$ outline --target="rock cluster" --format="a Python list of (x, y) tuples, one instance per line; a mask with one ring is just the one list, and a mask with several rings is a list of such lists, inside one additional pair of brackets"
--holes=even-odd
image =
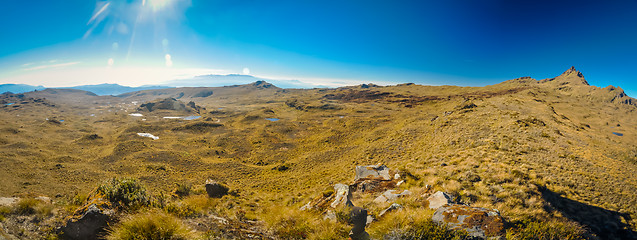
[[(343, 184), (335, 184), (333, 192), (329, 190), (300, 208), (303, 210), (311, 210), (323, 213), (325, 219), (329, 219), (336, 220), (336, 211), (345, 209), (350, 211), (350, 219), (353, 227), (349, 235), (352, 240), (364, 240), (369, 239), (369, 235), (365, 231), (365, 226), (373, 221), (373, 217), (369, 215), (367, 210), (356, 206), (352, 203), (352, 192), (368, 193), (383, 192), (374, 202), (385, 203), (392, 202), (401, 197), (412, 194), (406, 190), (402, 192), (392, 189), (397, 186), (400, 181), (400, 175), (393, 173), (387, 166), (380, 164), (376, 165), (362, 166), (357, 166), (355, 170), (355, 179), (354, 183), (349, 185)], [(401, 208), (401, 206), (397, 204), (393, 204), (382, 214)]]
[(504, 230), (505, 222), (497, 210), (491, 209), (472, 207), (459, 204), (446, 204), (436, 210), (432, 218), (433, 221), (441, 224), (445, 224), (452, 229), (461, 229), (467, 231), (471, 237), (483, 238), (492, 237), (500, 237), (504, 235)]
[[(301, 207), (301, 210), (311, 210), (323, 213), (325, 219), (337, 220), (337, 211), (350, 210), (350, 222), (353, 226), (349, 236), (351, 240), (369, 239), (369, 235), (365, 231), (365, 226), (373, 222), (375, 218), (368, 214), (368, 210), (355, 206), (352, 202), (352, 193), (371, 194), (378, 194), (373, 202), (377, 204), (392, 204), (380, 212), (377, 217), (381, 217), (393, 211), (399, 211), (404, 207), (394, 201), (412, 194), (409, 190), (402, 191), (395, 189), (400, 183), (404, 182), (399, 173), (394, 172), (385, 165), (378, 164), (366, 166), (357, 166), (355, 170), (355, 181), (349, 185), (339, 183), (335, 185), (333, 191), (329, 190)], [(453, 196), (440, 190), (426, 197), (424, 206), (436, 210), (431, 219), (435, 222), (447, 226), (452, 229), (465, 230), (473, 238), (480, 238), (499, 239), (504, 235), (505, 222), (498, 210), (473, 207), (455, 203)], [(424, 189), (431, 190), (431, 186), (427, 185)]]

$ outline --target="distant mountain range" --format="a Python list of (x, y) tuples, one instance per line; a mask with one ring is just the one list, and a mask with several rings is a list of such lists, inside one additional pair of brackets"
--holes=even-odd
[(234, 85), (240, 85), (247, 84), (259, 81), (265, 81), (281, 88), (323, 88), (327, 86), (309, 84), (298, 80), (282, 80), (261, 78), (249, 75), (233, 74), (226, 75), (203, 75), (188, 79), (176, 80), (170, 81), (163, 85), (174, 87), (218, 87)]
[[(111, 84), (83, 85), (71, 87), (63, 87), (58, 89), (75, 89), (87, 91), (100, 95), (119, 95), (125, 93), (145, 90), (170, 88), (179, 87), (218, 87), (225, 86), (246, 84), (258, 81), (266, 81), (282, 88), (307, 88), (326, 87), (306, 83), (296, 80), (277, 80), (260, 78), (249, 75), (231, 74), (227, 75), (203, 75), (188, 79), (174, 80), (167, 82), (161, 85), (147, 85), (136, 87), (123, 86), (118, 84)], [(20, 93), (43, 90), (47, 88), (43, 86), (35, 86), (23, 84), (0, 84), (0, 93), (9, 92), (16, 93)]]
[(35, 86), (23, 84), (1, 84), (0, 87), (0, 93), (10, 92), (15, 93), (21, 93), (28, 92), (36, 90), (42, 90), (46, 88), (43, 86)]

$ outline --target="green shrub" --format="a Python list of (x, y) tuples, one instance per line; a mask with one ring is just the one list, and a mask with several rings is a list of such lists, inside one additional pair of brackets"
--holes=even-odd
[(106, 198), (118, 208), (137, 208), (149, 205), (150, 201), (145, 189), (137, 180), (131, 179), (120, 179), (114, 178), (99, 186), (97, 190), (97, 193), (103, 194)]
[(194, 233), (187, 228), (179, 219), (162, 213), (149, 213), (143, 214), (134, 215), (123, 221), (110, 230), (109, 234), (106, 238), (109, 240), (156, 240), (174, 240), (191, 239), (195, 238)]
[(555, 221), (547, 221), (543, 222), (537, 221), (522, 221), (514, 223), (512, 228), (507, 231), (507, 239), (532, 240), (568, 240), (585, 239), (585, 232), (582, 227), (574, 223), (568, 222), (562, 222), (553, 220)]

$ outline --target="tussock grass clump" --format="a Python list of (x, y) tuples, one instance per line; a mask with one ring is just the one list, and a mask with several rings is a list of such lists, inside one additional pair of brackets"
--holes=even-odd
[(434, 222), (430, 220), (426, 220), (413, 223), (414, 224), (404, 229), (395, 229), (391, 231), (384, 236), (384, 239), (397, 239), (420, 240), (460, 240), (469, 239), (469, 238), (466, 232), (450, 230), (445, 227), (446, 226), (439, 225)]
[(17, 203), (14, 208), (14, 213), (18, 214), (19, 215), (31, 215), (36, 213), (36, 206), (38, 205), (39, 201), (35, 199), (31, 198), (24, 198), (17, 202)]
[(345, 223), (325, 220), (321, 217), (306, 211), (301, 211), (296, 208), (278, 207), (274, 206), (271, 208), (267, 209), (261, 217), (277, 239), (347, 239), (349, 228)]
[(571, 240), (586, 239), (585, 234), (585, 230), (580, 226), (575, 223), (552, 220), (553, 221), (546, 221), (542, 222), (538, 221), (522, 221), (512, 224), (514, 225), (507, 233), (507, 239), (532, 240)]
[(112, 203), (118, 208), (130, 208), (135, 209), (140, 207), (149, 205), (150, 201), (150, 198), (146, 191), (145, 187), (140, 184), (137, 180), (124, 178), (123, 179), (113, 178), (97, 188), (96, 192), (105, 196), (105, 198)]
[(109, 231), (109, 235), (105, 239), (112, 240), (153, 240), (157, 239), (168, 240), (183, 240), (196, 238), (195, 234), (190, 230), (177, 218), (161, 213), (154, 212), (150, 213), (133, 215), (121, 222)]
[(188, 183), (176, 183), (176, 187), (174, 191), (175, 195), (176, 195), (181, 198), (185, 197), (190, 195), (192, 191), (192, 184)]

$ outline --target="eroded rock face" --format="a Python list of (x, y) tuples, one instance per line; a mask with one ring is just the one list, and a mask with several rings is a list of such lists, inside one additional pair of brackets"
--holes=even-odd
[(340, 206), (353, 206), (352, 201), (351, 203), (352, 194), (350, 190), (350, 186), (343, 184), (337, 184), (334, 186), (335, 198), (331, 205), (329, 205), (333, 208), (336, 208)]
[(220, 198), (228, 194), (229, 188), (222, 184), (212, 180), (207, 180), (205, 186), (206, 191), (209, 197), (214, 198)]
[(390, 174), (390, 170), (387, 166), (378, 164), (380, 165), (357, 166), (355, 170), (356, 175), (355, 176), (355, 181), (356, 181), (363, 178), (372, 178), (376, 179), (378, 178), (384, 180), (392, 180), (392, 176)]
[(453, 197), (450, 195), (446, 193), (441, 191), (437, 191), (437, 192), (430, 196), (426, 199), (429, 203), (429, 208), (432, 209), (437, 209), (440, 207), (444, 206), (444, 205), (453, 203)]
[(448, 204), (437, 209), (432, 217), (432, 220), (440, 224), (446, 224), (449, 228), (466, 230), (470, 236), (482, 238), (503, 236), (505, 233), (505, 222), (497, 210), (473, 207), (457, 204)]

